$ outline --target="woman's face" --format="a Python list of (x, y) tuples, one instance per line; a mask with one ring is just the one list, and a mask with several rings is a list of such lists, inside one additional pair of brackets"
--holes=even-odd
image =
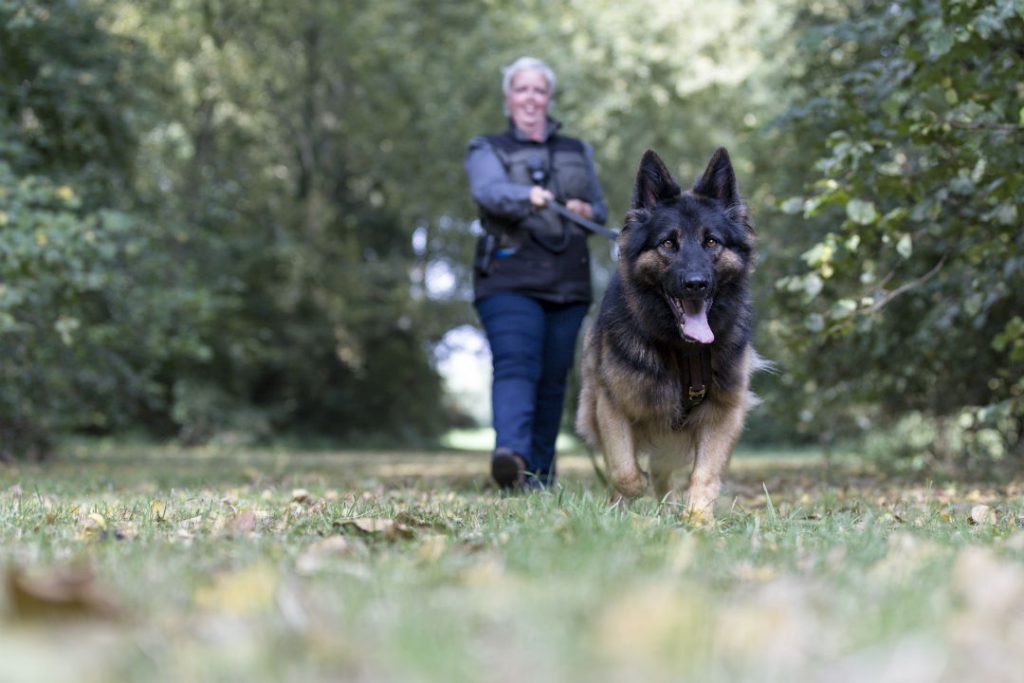
[(550, 99), (550, 90), (548, 82), (542, 72), (531, 69), (520, 70), (512, 79), (509, 90), (505, 97), (506, 107), (513, 121), (520, 129), (529, 134), (538, 131), (542, 131), (546, 125), (547, 111)]

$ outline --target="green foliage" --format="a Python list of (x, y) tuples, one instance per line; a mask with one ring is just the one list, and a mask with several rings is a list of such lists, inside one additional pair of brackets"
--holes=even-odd
[[(760, 440), (835, 439), (909, 413), (996, 430), (1007, 457), (1020, 452), (1024, 324), (1011, 296), (1021, 283), (1021, 12), (1019, 3), (918, 0), (910, 2), (604, 2), (433, 3), (411, 0), (269, 3), (258, 0), (95, 0), (46, 2), (0, 0), (0, 437), (8, 454), (41, 449), (48, 434), (138, 428), (195, 442), (219, 438), (249, 442), (282, 432), (426, 442), (443, 430), (448, 417), (431, 353), (447, 330), (475, 319), (468, 305), (472, 207), (461, 162), (469, 138), (503, 127), (498, 67), (525, 53), (546, 58), (560, 75), (555, 110), (569, 132), (592, 142), (614, 223), (625, 211), (638, 158), (655, 147), (682, 180), (696, 175), (715, 146), (729, 146), (758, 228), (759, 349), (782, 369), (757, 383), (767, 400), (749, 433)], [(599, 292), (611, 267), (602, 244), (594, 246)], [(436, 288), (431, 273), (451, 275), (452, 289)]]
[[(278, 430), (346, 436), (385, 432), (402, 441), (428, 438), (442, 430), (446, 413), (429, 348), (452, 326), (473, 320), (467, 299), (471, 207), (462, 168), (462, 152), (470, 136), (503, 127), (498, 67), (527, 52), (549, 58), (561, 75), (558, 110), (570, 131), (595, 142), (603, 176), (629, 179), (643, 149), (655, 145), (693, 176), (711, 149), (709, 134), (725, 142), (731, 124), (718, 121), (731, 104), (715, 89), (742, 79), (759, 61), (747, 38), (768, 25), (771, 12), (736, 5), (711, 13), (695, 2), (673, 9), (650, 1), (628, 9), (612, 3), (454, 5), (416, 2), (264, 3), (179, 0), (173, 3), (97, 0), (81, 3), (4, 3), (4, 149), (10, 149), (12, 182), (35, 178), (80, 198), (67, 227), (75, 235), (93, 235), (102, 260), (80, 245), (51, 253), (55, 291), (71, 278), (75, 254), (95, 282), (85, 304), (37, 304), (32, 368), (81, 387), (76, 393), (58, 390), (59, 383), (32, 384), (24, 364), (9, 364), (8, 403), (43, 429), (113, 429), (129, 423), (194, 441), (227, 435), (247, 441)], [(3, 239), (31, 243), (36, 227), (20, 214)], [(12, 263), (4, 282), (10, 292), (29, 289), (33, 275)], [(624, 210), (630, 183), (606, 181), (615, 216)], [(447, 269), (458, 283), (451, 293), (431, 290), (428, 274)], [(735, 71), (701, 68), (734, 53)], [(628, 37), (637, 26), (649, 34), (643, 43)], [(30, 346), (8, 331), (9, 348)], [(58, 393), (73, 411), (52, 402)]]
[(207, 339), (211, 355), (200, 363), (179, 363), (168, 376), (175, 423), (186, 418), (191, 438), (224, 430), (252, 438), (272, 430), (316, 432), (340, 437), (369, 432), (389, 433), (393, 442), (432, 439), (444, 426), (438, 379), (426, 350), (433, 335), (430, 312), (412, 298), (409, 277), (413, 215), (394, 206), (387, 166), (371, 155), (389, 144), (373, 109), (366, 109), (364, 93), (389, 92), (386, 72), (361, 72), (354, 63), (375, 47), (364, 23), (379, 14), (356, 3), (323, 4), (310, 2), (272, 8), (253, 3), (114, 3), (115, 27), (145, 42), (161, 62), (172, 66), (162, 119), (140, 158), (148, 172), (144, 190), (170, 223), (187, 227), (184, 249), (194, 270), (190, 279), (210, 286), (223, 306), (218, 328)]
[(0, 138), (5, 160), (0, 168), (0, 456), (45, 455), (51, 433), (75, 429), (106, 430), (123, 425), (159, 396), (152, 378), (167, 357), (203, 354), (202, 343), (178, 323), (200, 307), (196, 292), (167, 286), (161, 229), (140, 219), (124, 189), (132, 186), (136, 134), (133, 125), (143, 104), (129, 81), (145, 67), (146, 54), (134, 42), (109, 35), (97, 26), (100, 15), (89, 3), (43, 3), (0, 3), (0, 111), (4, 115)]
[(781, 300), (789, 315), (773, 327), (788, 343), (787, 359), (805, 388), (804, 420), (814, 429), (841, 429), (844, 417), (872, 427), (912, 409), (932, 417), (957, 416), (967, 409), (1008, 413), (1002, 449), (1021, 456), (1024, 410), (1016, 294), (1024, 283), (1024, 245), (1020, 228), (1024, 205), (1019, 84), (1024, 76), (1024, 26), (1019, 4), (921, 0), (905, 3), (869, 2), (831, 6), (803, 18), (797, 86), (804, 93), (788, 112), (786, 127), (818, 174), (805, 195), (780, 202), (783, 212), (806, 220), (816, 241), (802, 252), (803, 269), (778, 279)]

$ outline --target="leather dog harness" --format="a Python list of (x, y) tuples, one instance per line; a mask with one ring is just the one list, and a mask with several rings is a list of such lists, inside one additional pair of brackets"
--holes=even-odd
[(682, 400), (683, 419), (687, 418), (691, 411), (703, 402), (711, 388), (712, 374), (710, 351), (708, 345), (700, 345), (698, 349), (680, 358), (681, 384), (683, 389)]

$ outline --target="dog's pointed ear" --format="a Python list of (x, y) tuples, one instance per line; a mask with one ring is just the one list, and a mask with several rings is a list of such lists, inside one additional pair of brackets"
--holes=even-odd
[(660, 158), (653, 150), (647, 150), (642, 158), (635, 182), (632, 198), (631, 206), (634, 210), (638, 209), (653, 210), (659, 202), (677, 197), (681, 194), (681, 190)]
[(728, 153), (725, 148), (718, 148), (712, 157), (702, 177), (697, 181), (692, 189), (694, 194), (714, 199), (720, 202), (726, 209), (742, 203), (735, 174)]

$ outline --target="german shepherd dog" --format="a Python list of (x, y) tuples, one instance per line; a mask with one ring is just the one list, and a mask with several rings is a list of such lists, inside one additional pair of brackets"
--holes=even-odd
[[(685, 513), (696, 521), (713, 520), (713, 506), (721, 488), (721, 480), (749, 409), (756, 399), (748, 391), (750, 374), (764, 364), (751, 347), (752, 317), (748, 281), (752, 268), (753, 231), (727, 151), (720, 147), (693, 189), (683, 192), (657, 154), (649, 150), (643, 156), (635, 182), (631, 205), (618, 241), (618, 268), (605, 294), (597, 320), (586, 336), (582, 361), (582, 387), (575, 428), (592, 447), (604, 453), (607, 471), (620, 501), (642, 496), (650, 479), (656, 496), (663, 501), (674, 497), (671, 473), (692, 463)], [(640, 469), (638, 455), (649, 455), (650, 478)]]

